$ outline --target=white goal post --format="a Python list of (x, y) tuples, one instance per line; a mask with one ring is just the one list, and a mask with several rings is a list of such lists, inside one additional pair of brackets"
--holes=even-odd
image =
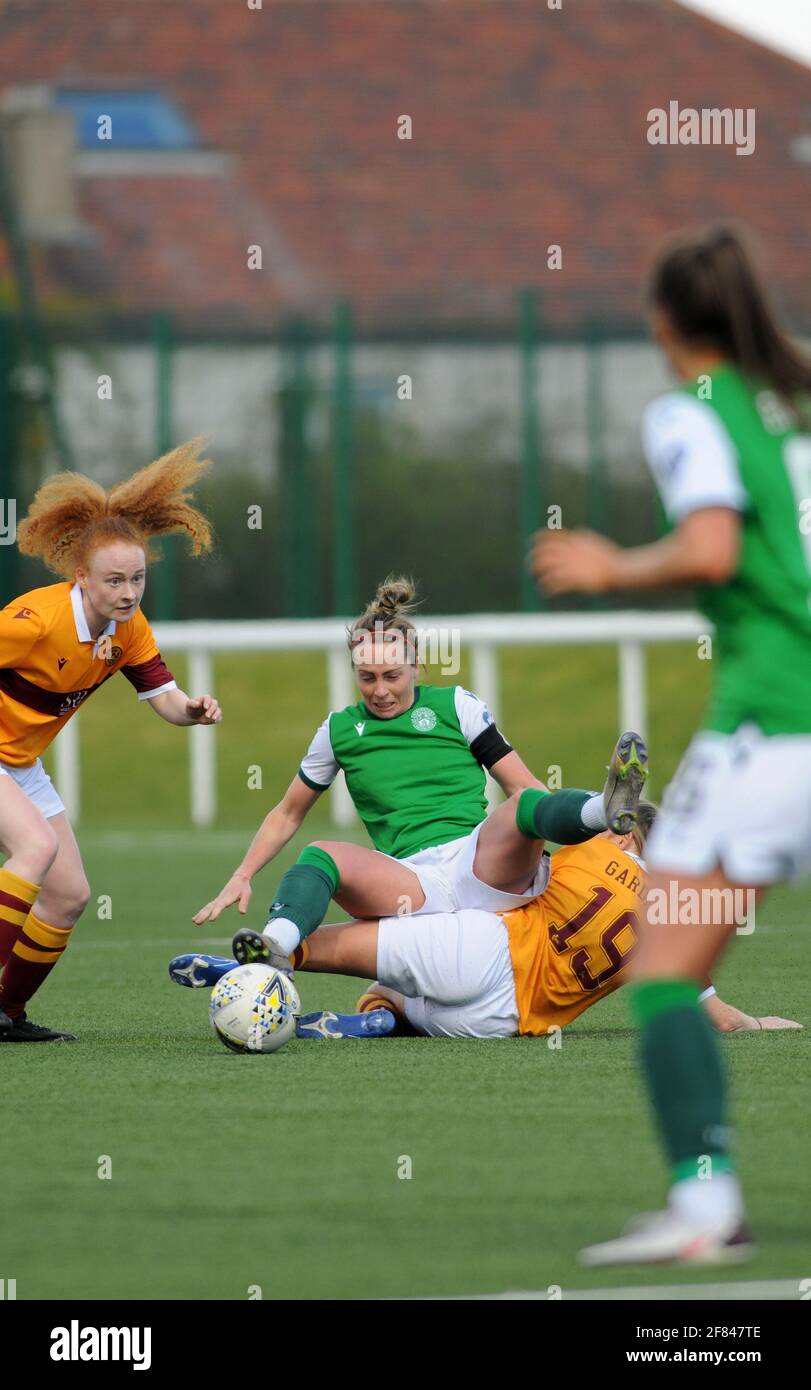
[[(470, 685), (498, 719), (500, 706), (497, 649), (506, 646), (616, 645), (618, 649), (618, 727), (646, 731), (647, 717), (645, 647), (652, 643), (694, 642), (711, 631), (705, 619), (692, 612), (599, 612), (587, 613), (491, 614), (431, 617), (419, 615), (418, 630), (456, 634), (462, 651), (470, 656)], [(205, 621), (157, 623), (153, 629), (160, 649), (169, 656), (179, 652), (188, 653), (188, 694), (215, 693), (212, 656), (219, 652), (323, 651), (327, 663), (328, 709), (342, 708), (357, 699), (346, 643), (346, 623), (338, 619)], [(191, 728), (188, 733), (190, 816), (192, 825), (205, 828), (215, 822), (217, 810), (216, 744), (219, 734), (209, 727)], [(55, 741), (55, 781), (72, 821), (78, 822), (81, 813), (80, 712), (70, 720)], [(350, 825), (356, 817), (341, 774), (331, 792), (331, 819), (336, 826)], [(492, 801), (496, 785), (488, 778), (488, 793)]]

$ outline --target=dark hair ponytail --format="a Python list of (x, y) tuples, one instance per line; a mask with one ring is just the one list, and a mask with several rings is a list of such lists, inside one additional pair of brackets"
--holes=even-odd
[(676, 330), (685, 341), (710, 344), (723, 353), (749, 380), (772, 388), (796, 413), (807, 415), (811, 398), (811, 361), (788, 337), (778, 323), (744, 233), (733, 226), (718, 226), (676, 238), (668, 242), (656, 261), (649, 282), (650, 301), (664, 309)]
[(378, 586), (375, 596), (347, 630), (350, 651), (369, 636), (388, 634), (395, 636), (399, 634), (406, 642), (410, 660), (415, 661), (417, 631), (409, 616), (416, 606), (416, 586), (412, 578), (390, 575)]

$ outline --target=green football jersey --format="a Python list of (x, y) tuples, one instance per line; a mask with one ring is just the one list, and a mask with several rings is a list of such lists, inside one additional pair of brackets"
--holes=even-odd
[(646, 451), (669, 521), (674, 524), (701, 507), (730, 506), (741, 515), (741, 549), (736, 573), (724, 584), (702, 586), (697, 593), (700, 607), (714, 626), (712, 695), (704, 728), (730, 733), (746, 722), (754, 722), (765, 734), (811, 733), (811, 434), (802, 434), (777, 396), (771, 390), (752, 388), (735, 368), (724, 365), (696, 383), (664, 396), (647, 408), (643, 429)]
[(329, 786), (340, 769), (344, 770), (348, 791), (376, 849), (400, 859), (469, 834), (486, 816), (485, 768), (512, 750), (500, 735), (486, 706), (463, 687), (416, 686), (412, 707), (391, 719), (373, 715), (363, 701), (330, 714), (318, 730), (298, 773), (307, 786), (320, 790)]

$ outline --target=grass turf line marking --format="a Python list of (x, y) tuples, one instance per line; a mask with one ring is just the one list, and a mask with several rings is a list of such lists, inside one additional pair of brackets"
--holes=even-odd
[(101, 851), (126, 851), (187, 850), (198, 854), (205, 848), (231, 848), (243, 846), (250, 838), (251, 828), (242, 829), (178, 830), (156, 831), (151, 830), (133, 831), (118, 830), (110, 831), (89, 829), (82, 833), (83, 843)]
[(455, 1296), (450, 1301), (599, 1301), (673, 1300), (690, 1301), (721, 1299), (736, 1300), (799, 1300), (801, 1279), (794, 1279), (763, 1281), (742, 1281), (713, 1284), (681, 1284), (665, 1286), (644, 1286), (581, 1290), (577, 1289), (562, 1290), (561, 1300), (550, 1299), (547, 1290), (503, 1292), (483, 1295)]

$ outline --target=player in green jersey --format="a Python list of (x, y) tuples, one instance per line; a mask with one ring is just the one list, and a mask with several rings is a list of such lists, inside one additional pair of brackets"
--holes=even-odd
[(588, 1248), (581, 1257), (588, 1264), (679, 1262), (721, 1263), (745, 1259), (751, 1246), (741, 1195), (729, 1151), (725, 1088), (717, 1047), (697, 1002), (700, 983), (714, 968), (740, 920), (732, 898), (754, 904), (768, 885), (797, 876), (811, 866), (811, 369), (811, 364), (779, 329), (741, 233), (722, 227), (676, 240), (661, 253), (650, 284), (652, 332), (682, 385), (647, 408), (643, 430), (645, 451), (673, 530), (656, 544), (625, 550), (589, 532), (560, 532), (538, 537), (534, 553), (535, 571), (549, 593), (644, 589), (659, 585), (698, 584), (700, 605), (715, 625), (712, 695), (704, 729), (694, 738), (670, 787), (648, 845), (649, 883), (631, 1003), (641, 1038), (642, 1062), (672, 1170), (667, 1210), (637, 1222), (620, 1239)]
[[(500, 733), (484, 703), (463, 688), (420, 685), (416, 630), (409, 616), (415, 597), (411, 581), (388, 579), (348, 632), (348, 647), (361, 698), (356, 705), (331, 713), (317, 732), (297, 774), (279, 804), (267, 815), (241, 864), (218, 895), (195, 915), (197, 925), (213, 921), (234, 902), (242, 914), (248, 909), (251, 879), (289, 841), (321, 794), (343, 769), (350, 794), (375, 848), (324, 840), (308, 846), (281, 880), (263, 935), (244, 927), (234, 938), (234, 953), (241, 962), (268, 956), (285, 966), (301, 941), (322, 922), (332, 897), (352, 916), (362, 918), (483, 908), (496, 912), (516, 909), (543, 891), (550, 873), (543, 842), (576, 843), (609, 826), (626, 831), (634, 824), (635, 808), (646, 774), (646, 749), (637, 735), (624, 735), (615, 748), (603, 794), (573, 789), (547, 792)], [(488, 817), (485, 795), (485, 768), (509, 798)]]

